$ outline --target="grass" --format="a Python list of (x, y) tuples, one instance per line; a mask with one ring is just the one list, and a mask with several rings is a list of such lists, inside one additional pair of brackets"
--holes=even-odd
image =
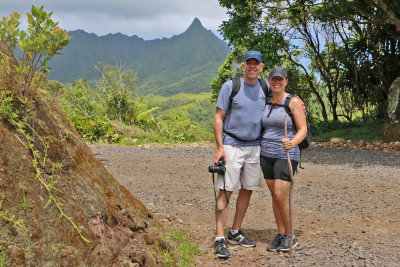
[(163, 258), (162, 256), (164, 266), (174, 266), (185, 267), (194, 266), (195, 264), (194, 260), (196, 255), (200, 255), (200, 251), (198, 247), (192, 244), (192, 241), (183, 233), (174, 229), (172, 232), (165, 234), (160, 237), (162, 243), (165, 245), (166, 249), (164, 249)]
[(0, 251), (0, 267), (5, 267), (8, 261), (8, 259), (6, 251), (2, 251), (1, 253)]
[(0, 267), (4, 267), (7, 266), (8, 259), (7, 252), (3, 249), (5, 249), (5, 246), (2, 244), (0, 244)]
[[(322, 121), (311, 124), (312, 142), (322, 142), (329, 141), (332, 137), (343, 138), (344, 140), (363, 141), (367, 143), (371, 143), (375, 141), (383, 140), (384, 120), (367, 119), (366, 121), (356, 120), (351, 122), (343, 121), (330, 121), (326, 122)], [(195, 142), (193, 141), (184, 141), (172, 140), (166, 137), (161, 136), (157, 133), (134, 133), (124, 133), (118, 145), (129, 146), (135, 146), (154, 143), (159, 144), (167, 144), (190, 143)], [(210, 136), (204, 136), (194, 141), (208, 141), (214, 142), (214, 138), (212, 133), (208, 133)]]
[(20, 205), (20, 207), (24, 209), (25, 210), (29, 209), (32, 205), (30, 199), (27, 197), (24, 189), (22, 189), (21, 194), (23, 201)]
[(325, 122), (319, 122), (311, 125), (312, 140), (318, 142), (329, 141), (332, 137), (343, 138), (344, 140), (363, 141), (369, 143), (383, 139), (384, 120), (378, 120), (368, 119), (364, 121), (357, 120), (350, 122), (333, 121)]

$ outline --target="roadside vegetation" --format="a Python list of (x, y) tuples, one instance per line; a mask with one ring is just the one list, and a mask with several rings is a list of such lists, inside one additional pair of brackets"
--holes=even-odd
[(372, 119), (363, 120), (361, 119), (350, 121), (330, 121), (326, 122), (322, 121), (315, 123), (311, 124), (312, 138), (313, 142), (325, 142), (329, 141), (333, 137), (337, 138), (341, 138), (345, 140), (358, 141), (362, 141), (368, 143), (384, 140), (383, 139), (384, 120)]
[[(57, 81), (49, 81), (45, 89), (56, 99), (81, 136), (88, 142), (102, 142), (127, 145), (138, 145), (146, 143), (171, 143), (192, 142), (210, 139), (210, 135), (194, 120), (196, 118), (187, 114), (195, 114), (191, 112), (172, 112), (162, 113), (159, 106), (151, 105), (152, 101), (149, 97), (147, 101), (140, 97), (134, 97), (136, 76), (133, 70), (127, 69), (120, 65), (112, 65), (105, 63), (98, 63), (95, 67), (101, 73), (101, 78), (95, 81), (77, 80), (73, 83), (65, 85)], [(202, 110), (201, 105), (192, 95), (187, 101), (178, 105), (179, 101), (175, 101), (175, 107), (193, 103), (198, 110)], [(164, 105), (161, 100), (158, 104)]]
[(341, 137), (345, 139), (362, 139), (369, 142), (383, 137), (383, 123), (386, 118), (389, 88), (395, 79), (400, 76), (400, 30), (400, 16), (392, 11), (400, 8), (399, 1), (370, 1), (367, 6), (363, 0), (348, 1), (344, 0), (323, 1), (307, 0), (275, 1), (267, 0), (245, 1), (219, 0), (220, 5), (228, 10), (229, 19), (220, 26), (221, 34), (233, 49), (219, 69), (219, 74), (212, 82), (212, 100), (216, 100), (222, 83), (230, 77), (241, 75), (240, 65), (245, 49), (260, 50), (264, 56), (265, 71), (262, 77), (268, 77), (268, 72), (273, 66), (280, 65), (287, 69), (289, 75), (288, 91), (301, 97), (306, 105), (309, 120), (312, 126), (313, 140), (327, 140), (331, 137)]
[[(265, 71), (262, 76), (267, 77), (270, 66), (283, 65), (289, 70), (289, 92), (300, 96), (306, 104), (313, 141), (326, 141), (333, 137), (370, 142), (382, 139), (388, 88), (393, 80), (400, 75), (400, 71), (397, 67), (400, 61), (398, 42), (393, 42), (399, 35), (394, 24), (374, 23), (367, 17), (362, 17), (366, 25), (356, 24), (354, 10), (340, 9), (341, 20), (334, 11), (324, 12), (337, 3), (312, 5), (285, 4), (268, 1), (256, 1), (254, 5), (244, 3), (233, 6), (230, 1), (220, 1), (221, 5), (229, 9), (230, 18), (221, 27), (222, 34), (234, 48), (220, 68), (219, 74), (211, 83), (212, 93), (190, 94), (182, 93), (168, 97), (151, 94), (138, 98), (135, 80), (139, 79), (134, 71), (124, 66), (98, 62), (95, 68), (100, 78), (90, 81), (83, 79), (67, 84), (46, 79), (49, 69), (46, 63), (69, 43), (69, 35), (50, 20), (43, 29), (47, 35), (47, 40), (54, 40), (57, 46), (52, 46), (38, 34), (40, 26), (31, 15), (32, 37), (19, 29), (19, 14), (15, 13), (1, 22), (1, 37), (18, 56), (20, 64), (16, 69), (25, 74), (21, 76), (26, 88), (30, 86), (35, 76), (39, 86), (50, 94), (58, 102), (81, 136), (85, 141), (129, 145), (138, 145), (150, 143), (170, 144), (213, 140), (212, 120), (215, 109), (215, 101), (222, 83), (231, 77), (241, 75), (240, 62), (247, 47), (259, 50), (265, 55)], [(34, 13), (49, 17), (51, 13), (45, 13), (42, 8), (34, 8)], [(266, 4), (271, 4), (270, 11), (261, 16)], [(315, 37), (307, 38), (310, 28), (315, 29)], [(285, 27), (281, 28), (274, 26), (275, 22), (284, 23)], [(376, 16), (384, 16), (384, 12), (378, 8)], [(282, 33), (291, 32), (291, 41)], [(244, 18), (246, 23), (236, 24)], [(346, 26), (353, 32), (345, 31)], [(308, 14), (304, 18), (299, 14)], [(299, 40), (294, 44), (293, 39)]]
[[(182, 93), (168, 97), (151, 94), (139, 98), (135, 82), (138, 78), (133, 70), (121, 65), (113, 65), (99, 62), (95, 67), (99, 74), (98, 80), (78, 80), (65, 85), (56, 81), (50, 81), (45, 88), (55, 97), (82, 137), (88, 142), (102, 142), (126, 145), (138, 145), (150, 143), (172, 144), (186, 142), (213, 141), (212, 123), (216, 100), (222, 83), (234, 76), (242, 75), (240, 65), (244, 52), (250, 48), (261, 51), (264, 55), (265, 72), (261, 75), (266, 78), (271, 67), (277, 65), (284, 65), (289, 73), (288, 91), (301, 97), (306, 105), (313, 141), (327, 141), (332, 137), (339, 137), (348, 140), (361, 140), (365, 142), (371, 142), (383, 139), (383, 129), (389, 88), (394, 79), (400, 76), (399, 24), (396, 19), (387, 20), (388, 14), (382, 3), (375, 3), (373, 9), (359, 1), (350, 2), (342, 0), (326, 2), (310, 1), (306, 3), (295, 1), (270, 1), (264, 0), (239, 3), (220, 1), (220, 5), (228, 9), (229, 19), (221, 25), (221, 33), (233, 49), (219, 69), (219, 75), (211, 82), (212, 92), (197, 94)], [(395, 10), (397, 4), (389, 3), (389, 7)]]

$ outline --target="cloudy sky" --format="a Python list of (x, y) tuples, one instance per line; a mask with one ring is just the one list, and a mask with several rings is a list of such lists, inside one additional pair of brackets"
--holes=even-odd
[(32, 5), (39, 6), (43, 5), (46, 12), (53, 12), (52, 19), (59, 22), (59, 26), (69, 31), (74, 30), (81, 29), (87, 32), (102, 35), (119, 32), (129, 36), (136, 35), (147, 40), (164, 37), (168, 38), (174, 35), (182, 33), (188, 28), (195, 17), (199, 19), (205, 28), (211, 30), (218, 36), (217, 30), (223, 20), (227, 20), (226, 10), (219, 6), (218, 0), (35, 0), (0, 0), (0, 17), (8, 16), (14, 11), (19, 12), (24, 20), (26, 18), (25, 14), (29, 11)]

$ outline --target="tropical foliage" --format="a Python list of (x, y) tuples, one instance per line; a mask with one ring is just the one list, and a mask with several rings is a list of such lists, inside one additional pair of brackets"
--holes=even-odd
[(92, 85), (86, 80), (77, 80), (61, 89), (57, 86), (58, 82), (49, 82), (46, 89), (52, 94), (61, 98), (60, 103), (63, 109), (83, 138), (90, 142), (105, 141), (111, 143), (120, 143), (131, 144), (147, 142), (172, 142), (195, 141), (203, 138), (208, 134), (185, 114), (181, 115), (177, 112), (160, 116), (154, 115), (160, 107), (154, 106), (148, 106), (143, 99), (134, 97), (136, 75), (132, 70), (120, 65), (111, 65), (104, 63), (100, 63), (95, 67), (100, 73), (100, 78)]
[(399, 1), (339, 0), (332, 1), (300, 0), (283, 1), (277, 0), (262, 0), (242, 1), (220, 0), (220, 5), (228, 9), (229, 19), (222, 24), (220, 29), (223, 35), (235, 49), (231, 56), (233, 60), (226, 62), (221, 68), (219, 78), (213, 81), (214, 96), (218, 94), (220, 83), (227, 74), (227, 70), (234, 69), (231, 64), (243, 57), (243, 49), (257, 49), (263, 53), (267, 71), (277, 64), (286, 66), (291, 72), (289, 78), (295, 77), (295, 81), (289, 85), (289, 90), (297, 90), (306, 103), (310, 101), (317, 103), (318, 107), (312, 115), (325, 121), (343, 118), (350, 121), (360, 116), (364, 118), (371, 116), (383, 119), (386, 108), (389, 88), (394, 79), (400, 76), (400, 44), (399, 15), (394, 11), (399, 9)]
[(211, 134), (213, 131), (212, 123), (216, 105), (210, 102), (211, 93), (190, 94), (180, 93), (180, 94), (168, 97), (159, 96), (151, 94), (143, 97), (143, 102), (147, 104), (150, 108), (157, 107), (159, 108), (154, 112), (155, 117), (160, 117), (164, 119), (169, 119), (177, 116), (188, 119), (197, 123), (199, 128), (210, 134), (205, 136), (207, 139), (212, 138)]

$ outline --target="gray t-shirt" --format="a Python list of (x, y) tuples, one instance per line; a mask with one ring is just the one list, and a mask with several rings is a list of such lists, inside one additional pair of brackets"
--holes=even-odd
[[(224, 119), (224, 124), (223, 143), (227, 145), (240, 146), (260, 146), (261, 120), (265, 107), (265, 95), (258, 81), (255, 85), (246, 84), (241, 78), (241, 87), (237, 95), (233, 99), (231, 108), (229, 108), (230, 100), (233, 84), (232, 80), (225, 82), (221, 88), (218, 98), (216, 106), (227, 113)], [(241, 139), (246, 141), (246, 142), (235, 139), (224, 132), (228, 132)]]
[[(281, 141), (284, 136), (284, 117), (287, 116), (287, 126), (288, 138), (291, 139), (294, 137), (297, 131), (291, 118), (285, 111), (284, 107), (267, 105), (265, 109), (264, 114), (262, 118), (262, 125), (264, 129), (263, 131), (261, 143), (261, 155), (271, 158), (286, 159), (286, 152), (283, 148), (282, 142)], [(300, 154), (299, 147), (297, 146), (289, 150), (289, 153), (291, 160), (299, 161)], [(281, 104), (284, 105), (285, 98)]]

